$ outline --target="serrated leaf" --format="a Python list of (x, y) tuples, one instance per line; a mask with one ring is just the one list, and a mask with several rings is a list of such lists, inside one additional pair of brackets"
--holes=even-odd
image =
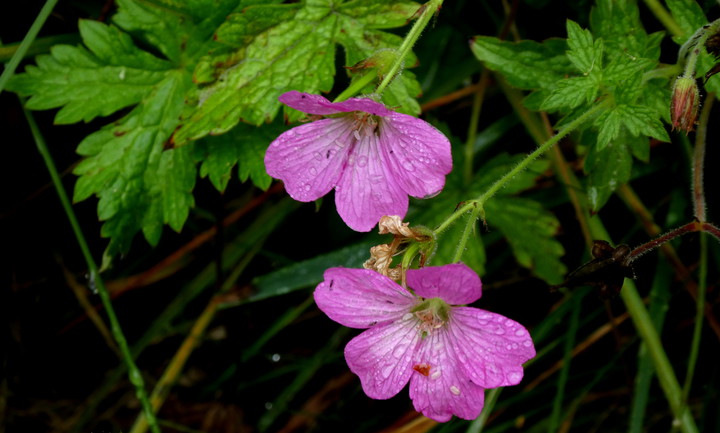
[(560, 284), (567, 270), (560, 259), (565, 254), (562, 246), (554, 237), (560, 227), (560, 223), (554, 215), (543, 208), (541, 204), (532, 200), (516, 197), (496, 197), (486, 203), (485, 210), (488, 223), (498, 228), (507, 239), (518, 262), (523, 266), (530, 269), (534, 274), (550, 284)]
[(599, 129), (597, 144), (596, 146), (598, 151), (602, 150), (607, 146), (620, 134), (623, 121), (621, 111), (616, 108), (618, 107), (614, 107), (603, 112), (596, 120), (594, 124), (600, 128)]
[(102, 229), (103, 236), (112, 238), (108, 249), (111, 254), (127, 251), (134, 234), (142, 229), (149, 243), (153, 245), (157, 243), (162, 226), (168, 222), (176, 231), (181, 227), (193, 202), (191, 191), (195, 181), (194, 163), (189, 159), (188, 150), (163, 152), (165, 141), (177, 125), (185, 93), (190, 84), (186, 74), (177, 72), (167, 76), (156, 89), (123, 119), (88, 136), (78, 147), (78, 153), (87, 157), (75, 168), (74, 173), (80, 176), (75, 188), (75, 201), (80, 201), (95, 193), (99, 198), (98, 217), (105, 222)]
[(588, 178), (587, 191), (588, 198), (592, 207), (593, 211), (597, 212), (604, 205), (615, 190), (621, 185), (627, 182), (630, 178), (632, 165), (632, 157), (625, 144), (625, 139), (617, 139), (602, 149), (592, 147), (587, 157), (585, 163), (585, 171), (589, 174)]
[(658, 59), (660, 52), (659, 45), (663, 36), (660, 32), (648, 36), (641, 21), (637, 1), (631, 0), (598, 0), (592, 10), (590, 16), (590, 26), (595, 37), (603, 40), (606, 51), (613, 57), (621, 55), (639, 58)]
[(222, 192), (229, 182), (233, 168), (238, 164), (238, 171), (239, 179), (244, 182), (249, 178), (259, 188), (264, 190), (268, 188), (273, 179), (266, 173), (264, 162), (265, 151), (272, 140), (288, 128), (284, 123), (277, 121), (272, 124), (261, 127), (244, 124), (240, 124), (224, 135), (206, 137), (197, 143), (196, 148), (203, 156), (204, 161), (199, 171), (202, 177), (208, 176), (215, 187)]
[[(369, 53), (389, 46), (387, 41), (396, 42), (399, 38), (374, 29), (379, 26), (377, 17), (368, 27), (357, 17), (371, 5), (389, 11), (398, 5), (413, 5), (412, 10), (418, 8), (414, 2), (401, 2), (383, 6), (386, 2), (375, 0), (368, 2), (350, 2), (337, 5), (328, 0), (324, 0), (294, 5), (286, 5), (287, 9), (293, 11), (292, 19), (285, 19), (272, 24), (264, 23), (260, 32), (253, 36), (244, 34), (244, 39), (252, 41), (231, 55), (237, 63), (229, 67), (221, 74), (216, 82), (204, 88), (197, 96), (197, 106), (185, 118), (183, 125), (173, 136), (175, 145), (181, 145), (209, 134), (223, 133), (231, 129), (241, 119), (252, 124), (259, 125), (274, 118), (281, 105), (277, 99), (281, 93), (291, 90), (300, 90), (312, 93), (329, 92), (332, 87), (335, 70), (335, 53), (338, 43), (348, 50), (357, 50), (360, 45), (357, 39), (362, 39)], [(230, 20), (218, 30), (218, 35), (237, 34), (233, 29), (234, 21)], [(245, 14), (261, 14), (260, 9), (272, 7), (275, 11), (279, 6), (256, 5), (244, 9)], [(412, 100), (403, 100), (400, 105), (407, 111), (413, 111)], [(353, 46), (346, 46), (347, 38), (354, 38)], [(268, 14), (270, 20), (278, 20), (278, 15)], [(310, 64), (314, 65), (311, 72), (305, 68)]]
[(661, 141), (670, 142), (670, 137), (654, 111), (649, 107), (638, 105), (622, 105), (618, 107), (621, 111), (624, 124), (632, 136), (647, 136), (655, 138)]
[(490, 69), (501, 73), (511, 85), (523, 89), (533, 90), (551, 87), (566, 74), (569, 64), (566, 54), (567, 46), (566, 41), (559, 39), (549, 39), (541, 43), (530, 41), (522, 41), (517, 43), (502, 41), (494, 37), (482, 36), (476, 36), (471, 43), (471, 49), (474, 55)]
[(121, 32), (115, 27), (96, 22), (81, 20), (80, 25), (81, 36), (90, 49), (61, 45), (53, 47), (50, 54), (37, 57), (37, 66), (28, 66), (24, 74), (15, 75), (8, 85), (9, 89), (30, 97), (26, 104), (29, 109), (38, 110), (62, 107), (55, 117), (56, 124), (68, 124), (83, 121), (88, 122), (98, 116), (107, 116), (120, 109), (136, 104), (158, 84), (172, 68), (171, 64), (137, 48), (128, 35)]
[(542, 103), (541, 109), (545, 111), (554, 111), (563, 108), (567, 108), (571, 109), (592, 101), (596, 98), (599, 88), (599, 84), (593, 76), (585, 77), (573, 77), (559, 81), (556, 87)]
[(623, 84), (632, 78), (637, 77), (639, 82), (643, 73), (650, 70), (656, 66), (657, 62), (653, 60), (639, 57), (635, 57), (628, 55), (618, 55), (607, 64), (603, 70), (603, 81), (611, 85)]
[(573, 64), (583, 75), (587, 75), (602, 68), (603, 42), (601, 39), (595, 40), (589, 30), (581, 28), (578, 24), (571, 20), (567, 20), (566, 26), (568, 37), (567, 42), (568, 46), (567, 57)]

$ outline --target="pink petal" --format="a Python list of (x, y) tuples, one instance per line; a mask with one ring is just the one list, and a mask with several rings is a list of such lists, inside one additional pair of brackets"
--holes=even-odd
[(336, 119), (325, 119), (301, 125), (286, 131), (270, 144), (265, 156), (266, 170), (270, 176), (284, 181), (286, 190), (293, 199), (305, 202), (316, 200), (329, 192), (338, 182), (353, 141), (351, 119), (338, 118)]
[(414, 317), (401, 319), (391, 324), (370, 328), (350, 341), (345, 348), (345, 357), (351, 371), (360, 377), (363, 390), (369, 397), (377, 399), (386, 399), (394, 396), (406, 385), (413, 372), (411, 363), (420, 340), (420, 334), (417, 329), (417, 322)]
[(388, 166), (396, 181), (405, 192), (414, 197), (422, 198), (435, 195), (443, 189), (445, 182), (445, 177), (452, 169), (452, 159), (449, 140), (440, 132), (431, 125), (420, 119), (400, 113), (393, 112), (390, 116), (384, 118), (380, 123), (380, 139), (383, 158)]
[(370, 231), (383, 215), (398, 215), (402, 217), (406, 214), (408, 206), (408, 197), (398, 186), (388, 172), (379, 156), (377, 136), (374, 134), (362, 135), (348, 158), (347, 165), (336, 187), (335, 199), (338, 212), (347, 225), (355, 231)]
[(447, 325), (449, 336), (449, 350), (455, 353), (462, 369), (474, 383), (484, 388), (491, 388), (518, 384), (523, 376), (522, 364), (535, 356), (535, 349), (528, 331), (520, 324), (501, 315), (470, 307), (455, 307), (451, 312), (451, 318)]
[(306, 113), (318, 115), (328, 115), (343, 112), (360, 111), (369, 113), (380, 116), (385, 116), (395, 112), (390, 111), (382, 104), (367, 98), (353, 98), (342, 102), (336, 103), (331, 102), (322, 96), (295, 91), (291, 91), (285, 93), (278, 98), (280, 102), (295, 109)]
[(429, 334), (421, 343), (420, 348), (414, 362), (415, 369), (410, 381), (410, 396), (417, 411), (428, 417), (440, 422), (446, 422), (454, 415), (464, 419), (475, 419), (481, 412), (484, 402), (484, 389), (471, 381), (467, 377), (459, 368), (453, 352), (446, 350), (449, 343), (446, 329)]
[(317, 286), (314, 293), (315, 301), (319, 308), (333, 320), (345, 326), (356, 328), (367, 328), (389, 323), (398, 320), (411, 309), (416, 302), (416, 298), (389, 278), (371, 270), (364, 269), (330, 268), (324, 272), (324, 281)]
[(479, 276), (465, 264), (458, 263), (435, 267), (428, 267), (407, 271), (407, 278), (408, 286), (414, 290), (417, 295), (426, 298), (438, 297), (453, 305), (472, 303), (481, 297), (481, 282)]

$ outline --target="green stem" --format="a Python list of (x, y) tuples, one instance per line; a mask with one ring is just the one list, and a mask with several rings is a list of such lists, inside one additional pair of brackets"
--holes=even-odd
[(154, 433), (160, 433), (156, 418), (150, 405), (141, 373), (136, 365), (112, 305), (110, 296), (105, 286), (73, 210), (69, 199), (65, 191), (60, 177), (45, 142), (35, 121), (30, 112), (24, 108), (25, 115), (38, 150), (44, 161), (60, 200), (88, 267), (89, 273), (95, 285), (97, 292), (106, 311), (113, 335), (120, 349), (123, 360), (127, 367), (130, 381), (136, 388), (136, 396), (140, 402), (149, 425)]
[(443, 3), (443, 0), (431, 0), (422, 6), (424, 9), (419, 17), (405, 38), (402, 44), (398, 50), (399, 52), (398, 56), (381, 83), (377, 88), (376, 93), (381, 94), (395, 77), (403, 66), (405, 58), (408, 56), (412, 48), (427, 25), (432, 17)]
[(0, 76), (0, 92), (2, 92), (8, 80), (11, 78), (20, 62), (24, 57), (42, 27), (52, 11), (58, 0), (47, 0), (15, 53), (10, 60), (5, 66), (3, 73)]
[(694, 209), (694, 215), (697, 220), (701, 222), (706, 222), (706, 204), (703, 180), (704, 174), (704, 164), (708, 121), (710, 112), (716, 95), (710, 91), (707, 96), (701, 113), (697, 130), (695, 146), (693, 154), (692, 179), (692, 194)]
[[(681, 397), (681, 389), (666, 353), (663, 348), (660, 338), (654, 325), (632, 280), (626, 279), (620, 294), (630, 316), (642, 340), (645, 344), (656, 371), (661, 386), (675, 418), (683, 433), (698, 433), (698, 429), (688, 408), (684, 406)], [(590, 220), (593, 233), (595, 239), (611, 240), (599, 217), (595, 216)]]
[(687, 408), (689, 392), (690, 392), (695, 369), (698, 357), (704, 319), (705, 300), (706, 294), (708, 264), (707, 237), (705, 233), (700, 233), (700, 253), (698, 283), (698, 291), (696, 301), (696, 310), (695, 321), (687, 369), (682, 396), (682, 405)]
[(492, 412), (498, 400), (503, 388), (493, 388), (495, 389), (488, 390), (485, 397), (485, 403), (480, 416), (470, 423), (470, 425), (466, 431), (466, 433), (480, 433), (486, 424), (488, 419)]
[[(705, 44), (710, 36), (715, 35), (720, 27), (720, 18), (708, 25), (704, 26), (697, 30), (693, 36), (689, 38), (687, 42), (680, 48), (678, 56), (678, 61), (681, 65), (684, 60), (685, 62), (684, 72), (683, 76), (693, 78), (695, 77), (696, 69), (696, 65), (701, 52), (705, 50)], [(687, 59), (684, 58), (687, 54)]]
[(655, 16), (665, 27), (673, 36), (682, 36), (684, 32), (677, 23), (672, 16), (663, 6), (658, 0), (644, 0), (646, 5)]
[[(607, 107), (608, 103), (607, 100), (595, 105), (590, 109), (569, 123), (560, 131), (540, 146), (516, 166), (502, 177), (495, 182), (492, 186), (476, 199), (467, 201), (434, 230), (435, 237), (440, 234), (465, 213), (472, 210), (474, 214), (482, 214), (483, 210), (483, 205), (500, 190), (513, 178), (518, 174), (523, 171), (536, 159), (548, 150), (559, 141), (599, 112)], [(474, 218), (470, 218), (467, 224), (474, 224)]]
[(475, 94), (469, 123), (467, 139), (464, 151), (464, 171), (463, 173), (465, 182), (468, 183), (472, 181), (475, 145), (480, 115), (484, 98), (485, 91), (489, 78), (489, 70), (484, 69), (478, 84), (479, 89)]
[(339, 95), (335, 98), (333, 102), (340, 102), (345, 100), (351, 97), (360, 92), (363, 88), (369, 84), (374, 80), (376, 76), (374, 71), (368, 71), (365, 75), (354, 81)]

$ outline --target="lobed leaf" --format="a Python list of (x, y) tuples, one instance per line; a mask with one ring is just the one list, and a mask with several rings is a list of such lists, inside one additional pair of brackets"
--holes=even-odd
[[(228, 38), (230, 44), (246, 41), (247, 45), (226, 55), (226, 68), (213, 83), (200, 90), (196, 95), (196, 104), (184, 118), (183, 124), (173, 136), (174, 144), (180, 146), (209, 134), (220, 134), (228, 131), (241, 119), (252, 124), (259, 125), (274, 118), (281, 105), (277, 99), (277, 95), (290, 90), (301, 90), (312, 93), (329, 92), (332, 87), (335, 70), (335, 51), (338, 44), (343, 45), (350, 56), (364, 57), (379, 49), (394, 46), (400, 38), (374, 29), (397, 23), (392, 14), (384, 21), (375, 16), (377, 11), (390, 10), (414, 11), (418, 6), (411, 2), (400, 2), (391, 6), (383, 6), (383, 2), (352, 2), (336, 5), (328, 0), (300, 4), (250, 6), (241, 12), (248, 16), (231, 18), (217, 31), (218, 39)], [(391, 102), (403, 111), (418, 114), (419, 108), (412, 93), (420, 89), (413, 76), (401, 78), (395, 85), (405, 87), (404, 91), (393, 90), (396, 99)], [(244, 23), (254, 16), (261, 16), (260, 25), (253, 27), (254, 35)], [(358, 17), (369, 10), (373, 11), (371, 23), (367, 26)], [(304, 65), (313, 65), (312, 70), (307, 70)]]
[(568, 35), (567, 41), (568, 47), (567, 56), (570, 61), (583, 75), (587, 75), (602, 68), (603, 48), (603, 41), (600, 39), (595, 40), (589, 30), (581, 28), (578, 24), (571, 20), (567, 20), (566, 26)]

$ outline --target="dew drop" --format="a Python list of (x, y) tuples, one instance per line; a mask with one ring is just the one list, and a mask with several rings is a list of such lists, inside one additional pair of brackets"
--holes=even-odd
[(319, 161), (321, 161), (323, 158), (323, 156), (321, 152), (317, 152), (314, 154), (314, 158)]
[(460, 395), (460, 390), (457, 386), (453, 385), (454, 386), (450, 386), (450, 389), (451, 393), (457, 396), (458, 395)]
[(356, 160), (356, 156), (351, 154), (348, 159), (348, 165), (351, 166), (355, 164)]
[(411, 160), (407, 159), (404, 159), (402, 163), (402, 167), (406, 170), (412, 172), (410, 171), (414, 171), (414, 167), (415, 168)]
[(316, 168), (312, 167), (309, 169), (309, 173), (314, 176), (317, 175), (317, 172)]
[(305, 191), (309, 191), (311, 190), (311, 186), (308, 184), (307, 183), (304, 187)]
[(409, 313), (404, 314), (402, 318), (403, 322), (404, 321), (410, 320), (413, 316), (413, 314), (408, 312)]
[(512, 383), (515, 384), (520, 382), (521, 378), (521, 376), (519, 372), (511, 372), (507, 374), (507, 380)]
[(525, 340), (523, 343), (523, 344), (525, 347), (529, 347), (532, 346), (532, 342), (529, 340)]
[(405, 345), (397, 345), (393, 350), (392, 355), (397, 359), (399, 359), (403, 357), (407, 350), (407, 346)]
[(515, 333), (516, 336), (521, 337), (525, 335), (526, 331), (523, 329), (517, 329)]
[(503, 327), (499, 326), (498, 325), (495, 329), (495, 334), (500, 335), (504, 335), (505, 333), (505, 329)]
[(382, 376), (387, 379), (392, 373), (394, 368), (393, 365), (386, 365), (381, 371)]
[(441, 372), (439, 370), (435, 370), (430, 376), (430, 378), (434, 380), (438, 379), (441, 375)]
[(372, 175), (370, 178), (371, 183), (376, 184), (377, 184), (381, 183), (384, 179), (385, 178), (381, 175)]
[(357, 165), (360, 167), (365, 167), (367, 164), (368, 160), (366, 156), (359, 156), (357, 160)]
[(266, 402), (264, 405), (265, 409), (267, 410), (271, 410), (273, 408), (273, 404), (270, 402)]
[(281, 355), (277, 353), (276, 353), (271, 356), (271, 361), (274, 362), (279, 362), (281, 358)]

